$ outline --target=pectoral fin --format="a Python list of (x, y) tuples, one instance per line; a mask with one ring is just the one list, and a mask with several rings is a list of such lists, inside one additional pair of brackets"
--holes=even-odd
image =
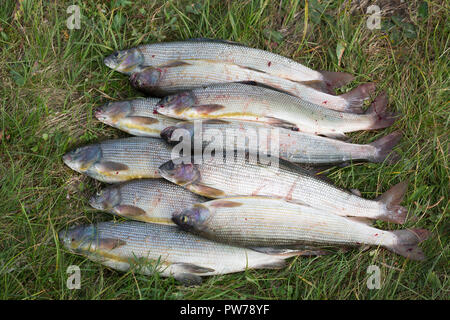
[(210, 198), (217, 198), (224, 197), (225, 193), (221, 190), (201, 184), (202, 183), (193, 183), (186, 186), (189, 190), (200, 195)]
[(121, 163), (110, 161), (101, 161), (100, 163), (96, 164), (96, 167), (99, 172), (104, 173), (108, 173), (124, 171), (128, 170), (130, 168), (126, 165)]
[(98, 247), (101, 249), (108, 250), (112, 250), (116, 248), (127, 244), (126, 243), (124, 240), (111, 238), (103, 238), (98, 240)]
[(203, 115), (207, 115), (214, 112), (225, 108), (225, 106), (218, 104), (207, 104), (203, 105), (197, 105), (193, 107), (199, 114)]
[(131, 217), (135, 217), (145, 215), (146, 213), (144, 210), (138, 207), (130, 205), (121, 205), (114, 207), (114, 211), (115, 210), (117, 214), (124, 216)]
[(194, 264), (188, 263), (176, 263), (176, 265), (182, 268), (187, 272), (192, 273), (205, 273), (214, 272), (215, 270), (211, 268), (202, 267)]
[(167, 64), (160, 67), (161, 68), (168, 68), (173, 67), (186, 66), (191, 65), (191, 64), (184, 61), (176, 60), (177, 61), (173, 61)]
[(284, 120), (272, 117), (267, 117), (267, 122), (271, 125), (276, 127), (280, 127), (285, 128), (290, 130), (294, 130), (297, 129), (297, 125), (294, 123)]
[(127, 117), (127, 120), (134, 124), (141, 125), (151, 125), (159, 122), (159, 120), (151, 117), (134, 116), (131, 116)]
[(209, 206), (217, 208), (224, 207), (237, 207), (242, 206), (242, 203), (234, 201), (224, 200), (217, 200), (210, 203)]
[(173, 275), (175, 279), (180, 282), (185, 286), (194, 286), (201, 285), (202, 281), (201, 277), (197, 275), (188, 273), (180, 273), (180, 274)]

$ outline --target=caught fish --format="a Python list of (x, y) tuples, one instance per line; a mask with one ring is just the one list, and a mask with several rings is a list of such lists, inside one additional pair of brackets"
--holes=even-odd
[(141, 178), (160, 178), (158, 167), (162, 164), (171, 159), (171, 149), (167, 143), (161, 139), (155, 138), (131, 137), (122, 139), (109, 140), (94, 144), (78, 148), (64, 155), (63, 160), (65, 164), (75, 171), (85, 174), (97, 180), (108, 183), (113, 183)]
[(344, 113), (324, 108), (287, 94), (264, 88), (242, 84), (233, 83), (201, 88), (167, 97), (161, 100), (157, 108), (157, 112), (170, 117), (186, 120), (207, 119), (237, 120), (262, 122), (274, 126), (310, 133), (324, 135), (335, 138), (345, 138), (345, 132), (351, 132), (361, 130), (370, 130), (388, 127), (395, 122), (395, 115), (387, 111), (387, 98), (385, 94), (379, 95), (365, 114)]
[(278, 269), (285, 266), (285, 260), (290, 255), (270, 255), (243, 248), (235, 247), (210, 241), (181, 230), (176, 226), (128, 221), (120, 223), (104, 222), (93, 225), (84, 225), (61, 231), (58, 236), (63, 242), (65, 247), (74, 253), (79, 254), (108, 267), (121, 271), (127, 271), (133, 266), (137, 266), (136, 270), (144, 274), (151, 274), (157, 271), (164, 277), (173, 277), (185, 284), (201, 284), (201, 276), (208, 276), (239, 272), (249, 269)]
[[(322, 92), (303, 84), (229, 64), (214, 63), (206, 61), (191, 61), (187, 62), (177, 62), (169, 66), (158, 68), (148, 67), (141, 71), (130, 76), (130, 81), (133, 86), (149, 94), (160, 96), (176, 93), (212, 85), (217, 84), (241, 82), (254, 83), (269, 87), (297, 97), (318, 106), (343, 112), (358, 113), (363, 112), (361, 107), (364, 101), (369, 98), (371, 93), (375, 92), (375, 85), (372, 83), (367, 83), (360, 86), (347, 93), (337, 96)], [(210, 95), (216, 96), (222, 93), (210, 91)], [(256, 86), (250, 86), (246, 90), (251, 90)], [(245, 94), (245, 92), (237, 92), (237, 94)], [(230, 91), (232, 87), (226, 87)], [(226, 92), (222, 94), (228, 94), (230, 92)]]
[(177, 159), (169, 161), (160, 167), (160, 175), (170, 181), (184, 187), (193, 192), (209, 198), (220, 198), (249, 195), (254, 196), (258, 195), (274, 197), (309, 205), (316, 208), (339, 215), (381, 220), (397, 223), (404, 223), (408, 210), (400, 205), (407, 188), (407, 182), (398, 183), (376, 200), (368, 200), (337, 187), (305, 170), (297, 165), (281, 159), (277, 161), (264, 163), (255, 155), (248, 153), (244, 157), (235, 153), (234, 158), (220, 159), (216, 157), (204, 158), (198, 157), (182, 162)]
[(104, 211), (127, 218), (151, 223), (172, 224), (171, 217), (172, 212), (181, 210), (193, 204), (206, 201), (206, 199), (163, 179), (142, 179), (138, 180), (134, 180), (117, 185), (110, 186), (100, 191), (100, 193), (92, 197), (89, 202), (93, 208)]
[(156, 105), (160, 99), (156, 98), (146, 98), (140, 99), (116, 102), (110, 102), (98, 108), (95, 112), (95, 117), (100, 121), (111, 126), (136, 136), (159, 137), (161, 130), (176, 123), (176, 121), (170, 118), (164, 116), (156, 112)]
[(283, 200), (263, 197), (233, 197), (196, 204), (184, 211), (173, 213), (173, 221), (183, 229), (211, 240), (233, 245), (254, 248), (288, 248), (295, 249), (297, 245), (326, 246), (359, 246), (363, 245), (380, 246), (408, 258), (415, 260), (424, 260), (424, 254), (417, 244), (427, 238), (430, 234), (427, 230), (421, 229), (389, 231), (381, 230), (360, 222), (308, 206), (288, 202)]
[(178, 61), (204, 60), (232, 64), (263, 73), (299, 82), (303, 82), (312, 84), (316, 83), (325, 90), (331, 90), (341, 86), (353, 80), (353, 76), (343, 72), (318, 72), (288, 58), (260, 49), (251, 48), (235, 42), (210, 39), (192, 39), (187, 41), (183, 41), (149, 44), (125, 50), (118, 51), (104, 59), (104, 63), (110, 68), (129, 75), (140, 71), (147, 66), (160, 67), (170, 65)]
[[(327, 164), (359, 160), (363, 160), (375, 162), (382, 162), (386, 160), (390, 163), (394, 163), (398, 158), (396, 154), (392, 152), (392, 148), (398, 143), (402, 136), (399, 130), (367, 145), (354, 144), (298, 131), (294, 131), (279, 127), (274, 127), (262, 123), (247, 121), (219, 120), (200, 120), (181, 122), (173, 126), (168, 127), (161, 131), (161, 137), (169, 143), (174, 143), (178, 141), (177, 129), (186, 130), (192, 141), (198, 138), (202, 140), (202, 149), (213, 148), (216, 144), (224, 150), (243, 150), (255, 154), (262, 152), (269, 154), (276, 150), (275, 156), (295, 163), (314, 164)], [(195, 135), (197, 129), (200, 135)], [(213, 141), (208, 143), (214, 136)]]

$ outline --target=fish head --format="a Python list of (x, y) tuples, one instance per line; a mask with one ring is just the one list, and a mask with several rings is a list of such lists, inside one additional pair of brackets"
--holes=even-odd
[(177, 125), (167, 127), (161, 131), (160, 135), (162, 139), (169, 143), (179, 142), (180, 141), (180, 137), (189, 137), (190, 135), (191, 139), (194, 135), (194, 123), (190, 122), (182, 122), (182, 123), (175, 124)]
[(176, 184), (184, 186), (189, 184), (200, 180), (200, 172), (197, 165), (191, 162), (187, 163), (179, 161), (181, 158), (179, 159), (174, 159), (177, 161), (171, 160), (166, 162), (159, 167), (159, 171), (162, 177)]
[(120, 192), (118, 188), (113, 186), (113, 187), (106, 188), (102, 190), (94, 196), (90, 198), (89, 203), (93, 208), (100, 210), (108, 210), (113, 208), (119, 204), (121, 200)]
[(147, 67), (146, 68), (139, 72), (133, 73), (130, 77), (130, 82), (133, 87), (142, 89), (156, 87), (160, 81), (162, 77), (163, 72), (164, 71), (159, 68)]
[(173, 116), (178, 116), (188, 109), (192, 107), (196, 104), (196, 98), (192, 92), (184, 92), (174, 95), (168, 96), (162, 99), (157, 105), (157, 112), (164, 115)]
[(110, 68), (119, 72), (130, 75), (136, 72), (140, 71), (141, 67), (144, 62), (144, 56), (138, 48), (133, 48), (131, 49), (117, 51), (104, 59), (104, 64)]
[(211, 213), (209, 209), (205, 206), (201, 204), (196, 204), (191, 207), (178, 212), (174, 212), (172, 215), (172, 221), (176, 224), (183, 230), (190, 232), (194, 231), (195, 232), (199, 232), (203, 231), (204, 227), (203, 226), (205, 221), (207, 220)]
[(67, 153), (63, 157), (64, 163), (72, 169), (78, 172), (84, 172), (88, 170), (100, 159), (102, 154), (101, 149), (99, 145), (89, 145), (91, 146), (86, 146), (78, 148)]
[(69, 250), (76, 253), (80, 253), (84, 251), (90, 251), (95, 250), (96, 247), (95, 244), (98, 238), (97, 228), (93, 225), (81, 225), (79, 226), (72, 227), (68, 229), (60, 231), (58, 235), (59, 239), (63, 242), (64, 246)]
[(94, 114), (97, 119), (102, 122), (109, 125), (114, 125), (119, 121), (124, 118), (132, 112), (132, 107), (130, 101), (121, 101), (117, 102), (111, 102), (104, 105), (96, 109)]

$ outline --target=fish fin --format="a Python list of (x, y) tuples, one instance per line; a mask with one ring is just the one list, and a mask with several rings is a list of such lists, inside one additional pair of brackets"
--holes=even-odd
[(369, 145), (375, 147), (376, 151), (375, 155), (369, 159), (370, 161), (380, 163), (386, 160), (390, 164), (394, 164), (399, 160), (399, 156), (394, 152), (392, 152), (392, 148), (398, 144), (402, 137), (402, 131), (395, 131), (390, 134), (379, 139), (369, 144)]
[(337, 88), (341, 87), (353, 81), (354, 77), (354, 76), (349, 73), (343, 72), (318, 71), (322, 74), (322, 75), (324, 79), (323, 81), (328, 89), (328, 91), (332, 91)]
[(202, 115), (206, 115), (211, 113), (225, 108), (225, 106), (218, 104), (206, 104), (204, 105), (196, 105), (192, 107), (194, 109), (199, 113)]
[(130, 116), (126, 117), (127, 120), (132, 122), (132, 123), (144, 125), (149, 125), (154, 124), (159, 122), (159, 120), (151, 117), (135, 116)]
[(272, 262), (264, 263), (259, 264), (254, 266), (255, 269), (280, 269), (285, 267), (286, 266), (286, 262), (284, 261), (284, 257), (280, 259)]
[(203, 120), (203, 123), (206, 124), (230, 124), (230, 121), (225, 120), (221, 119), (207, 119)]
[(408, 258), (412, 260), (424, 260), (425, 256), (421, 249), (416, 245), (419, 243), (427, 239), (431, 234), (431, 232), (425, 229), (408, 229), (404, 230), (397, 230), (392, 232), (397, 239), (397, 243), (386, 247), (390, 250), (396, 253)]
[(357, 222), (367, 225), (371, 226), (373, 224), (373, 220), (369, 219), (365, 217), (347, 217), (347, 218), (356, 222)]
[(242, 206), (242, 203), (236, 202), (237, 201), (223, 200), (216, 200), (209, 203), (209, 206), (217, 208), (226, 207), (237, 207)]
[(101, 172), (112, 172), (125, 171), (129, 169), (130, 168), (126, 165), (121, 163), (110, 161), (101, 161), (100, 163), (96, 164), (96, 168)]
[(269, 124), (276, 127), (281, 127), (292, 130), (297, 128), (297, 125), (294, 123), (280, 119), (272, 117), (268, 117), (266, 118), (268, 123)]
[(173, 67), (184, 66), (191, 65), (190, 63), (180, 60), (175, 60), (177, 61), (173, 61), (165, 65), (159, 67), (162, 68), (168, 68)]
[(201, 277), (197, 275), (189, 273), (178, 273), (180, 274), (175, 274), (174, 277), (177, 281), (181, 282), (184, 286), (196, 286), (201, 285), (202, 281)]
[(202, 37), (204, 38), (191, 38), (184, 41), (195, 42), (208, 42), (219, 43), (235, 45), (244, 47), (248, 47), (247, 46), (241, 43), (228, 40), (218, 39), (208, 38)]
[(321, 134), (327, 137), (340, 140), (344, 140), (348, 139), (348, 136), (341, 132), (330, 132)]
[(225, 193), (221, 190), (201, 184), (202, 183), (192, 183), (188, 185), (187, 184), (186, 188), (195, 193), (209, 198), (217, 198), (224, 197)]
[(305, 85), (314, 89), (331, 95), (335, 95), (335, 94), (334, 90), (331, 90), (323, 81), (319, 80), (313, 80), (309, 81), (295, 81), (303, 85)]
[(377, 201), (383, 203), (386, 207), (385, 213), (378, 217), (381, 220), (401, 224), (405, 222), (408, 210), (404, 207), (400, 205), (407, 189), (408, 183), (406, 180), (397, 184), (377, 198)]
[(127, 244), (124, 240), (112, 238), (102, 238), (98, 240), (98, 244), (99, 248), (107, 250), (112, 250), (119, 247)]
[(144, 210), (138, 207), (130, 205), (118, 205), (120, 206), (115, 206), (114, 209), (115, 210), (117, 214), (128, 217), (135, 217), (145, 215), (146, 213)]
[(361, 85), (347, 93), (338, 96), (343, 98), (347, 101), (348, 105), (346, 107), (344, 111), (354, 113), (360, 114), (364, 113), (362, 107), (364, 101), (370, 98), (370, 95), (375, 92), (375, 83), (366, 83)]
[(282, 257), (286, 257), (286, 258), (294, 256), (303, 256), (322, 255), (329, 254), (329, 253), (323, 250), (319, 250), (313, 247), (303, 246), (298, 247), (300, 248), (294, 249), (283, 248), (263, 247), (250, 247), (249, 249), (259, 252), (271, 255), (276, 255)]
[(207, 273), (214, 272), (215, 270), (211, 268), (202, 267), (194, 264), (188, 263), (176, 263), (173, 265), (175, 265), (182, 268), (183, 269), (187, 272), (192, 273)]
[(366, 114), (372, 116), (373, 120), (373, 124), (366, 129), (378, 129), (385, 128), (391, 126), (395, 122), (398, 117), (398, 115), (394, 113), (390, 112), (386, 110), (388, 102), (387, 95), (385, 92), (383, 92), (375, 98), (368, 110), (367, 109)]
[(357, 189), (350, 189), (350, 192), (355, 195), (360, 197), (362, 196), (361, 192)]

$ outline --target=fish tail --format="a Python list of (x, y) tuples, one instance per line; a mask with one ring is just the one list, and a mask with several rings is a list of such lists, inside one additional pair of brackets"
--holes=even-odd
[(382, 220), (390, 222), (402, 224), (406, 221), (407, 209), (400, 205), (407, 189), (408, 183), (406, 180), (397, 184), (387, 191), (380, 196), (377, 200), (385, 205), (386, 211), (379, 217), (381, 221)]
[(355, 77), (349, 73), (343, 72), (318, 71), (322, 74), (323, 78), (323, 81), (327, 87), (328, 91), (332, 93), (334, 89), (341, 87), (352, 81)]
[(386, 247), (388, 249), (396, 253), (408, 258), (412, 260), (424, 260), (425, 256), (423, 252), (417, 245), (428, 238), (431, 234), (431, 232), (425, 229), (408, 229), (404, 230), (391, 231), (396, 240), (394, 244)]
[(395, 164), (399, 159), (398, 153), (392, 152), (393, 147), (395, 147), (401, 139), (402, 135), (401, 131), (396, 131), (375, 141), (369, 144), (375, 148), (375, 155), (369, 158), (370, 161), (380, 163), (386, 161), (390, 164)]
[(364, 113), (362, 107), (364, 101), (370, 98), (370, 95), (375, 92), (375, 83), (366, 83), (361, 85), (347, 93), (339, 95), (346, 100), (347, 104), (346, 109), (343, 111), (360, 114)]
[(387, 105), (388, 103), (387, 94), (384, 92), (377, 96), (366, 113), (368, 115), (372, 118), (372, 124), (366, 128), (369, 129), (379, 129), (388, 127), (392, 125), (396, 120), (398, 116), (397, 114), (387, 111)]

